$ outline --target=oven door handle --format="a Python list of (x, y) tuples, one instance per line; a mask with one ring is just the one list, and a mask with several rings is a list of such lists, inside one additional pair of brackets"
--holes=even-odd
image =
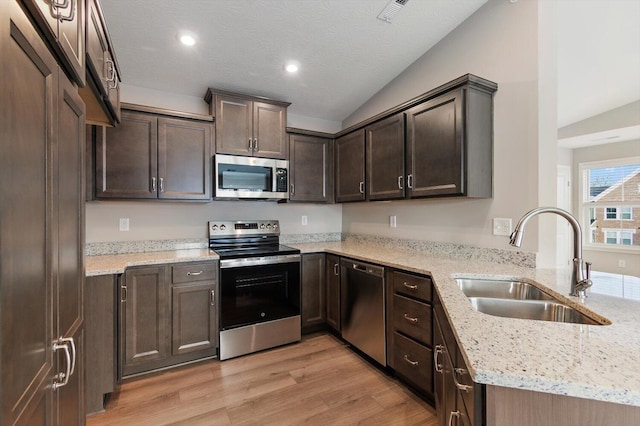
[(224, 259), (220, 261), (220, 269), (236, 268), (243, 267), (266, 265), (300, 262), (301, 257), (300, 254), (295, 254), (291, 255), (283, 255), (273, 256), (255, 257), (232, 259)]

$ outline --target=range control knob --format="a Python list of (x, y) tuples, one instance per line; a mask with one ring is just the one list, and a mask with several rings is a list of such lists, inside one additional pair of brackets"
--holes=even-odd
[(214, 224), (213, 226), (212, 224), (212, 228), (211, 226), (212, 231), (217, 231), (218, 229), (218, 225)]
[(223, 231), (227, 228), (226, 227), (223, 223), (221, 226), (220, 224), (220, 230)]
[(267, 229), (269, 229), (269, 231), (272, 227), (272, 225), (271, 224), (267, 224)]
[(277, 230), (278, 226), (278, 224), (276, 223), (273, 224), (273, 229), (276, 230)]
[(260, 229), (265, 229), (265, 224), (263, 223), (264, 224), (260, 224)]

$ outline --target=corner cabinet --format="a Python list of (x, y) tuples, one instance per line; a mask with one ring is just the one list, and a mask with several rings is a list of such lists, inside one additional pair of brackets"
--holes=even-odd
[(211, 148), (213, 128), (212, 122), (131, 110), (125, 110), (122, 114), (122, 122), (118, 127), (106, 129), (106, 136), (95, 139), (96, 162), (95, 195), (97, 199), (157, 199), (180, 200), (211, 200)]
[(215, 356), (218, 346), (217, 310), (218, 263), (213, 261), (182, 264), (151, 266), (130, 268), (126, 270), (120, 286), (119, 333), (119, 363), (120, 369), (119, 378), (203, 358)]
[(365, 132), (361, 129), (340, 137), (335, 140), (335, 198), (336, 202), (362, 201), (365, 200)]
[(216, 153), (282, 159), (287, 159), (289, 152), (286, 130), (287, 119), (286, 112), (290, 103), (252, 96), (233, 93), (209, 88), (204, 99), (210, 104), (211, 115), (215, 117), (216, 125)]
[(333, 201), (333, 142), (329, 135), (312, 132), (298, 133), (293, 133), (294, 130), (289, 130), (289, 174), (290, 186), (289, 201), (300, 202), (329, 203)]

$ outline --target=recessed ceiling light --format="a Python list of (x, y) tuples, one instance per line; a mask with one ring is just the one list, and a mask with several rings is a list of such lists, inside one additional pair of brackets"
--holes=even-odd
[(289, 63), (285, 65), (285, 70), (290, 73), (294, 73), (298, 71), (299, 67), (297, 64), (293, 63)]
[(183, 31), (178, 34), (178, 39), (179, 39), (181, 43), (187, 46), (191, 46), (195, 45), (197, 40), (197, 36), (193, 33), (188, 31)]

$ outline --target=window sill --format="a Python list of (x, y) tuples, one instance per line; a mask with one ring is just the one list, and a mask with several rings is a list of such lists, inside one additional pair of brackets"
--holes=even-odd
[(640, 247), (611, 247), (596, 245), (590, 245), (586, 244), (583, 246), (583, 250), (605, 252), (625, 254), (640, 254)]

